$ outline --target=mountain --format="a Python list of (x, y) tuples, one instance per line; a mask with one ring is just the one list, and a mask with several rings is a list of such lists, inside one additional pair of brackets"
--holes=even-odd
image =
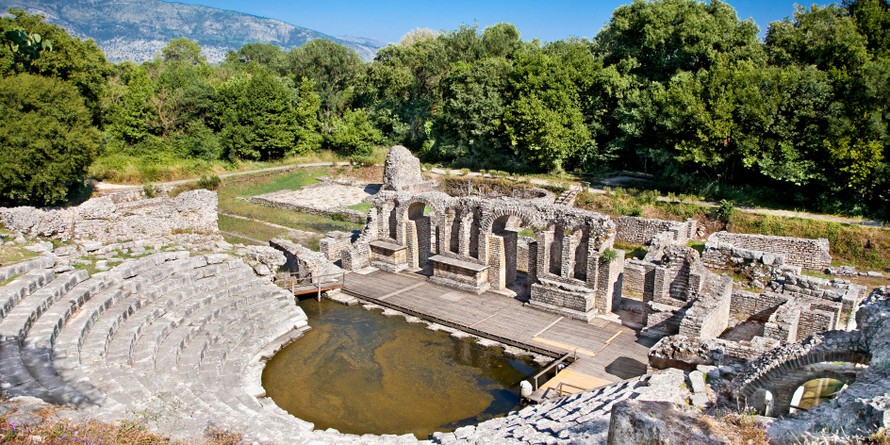
[(197, 41), (202, 47), (207, 58), (212, 62), (223, 60), (228, 50), (240, 48), (244, 43), (263, 42), (276, 44), (286, 49), (303, 44), (313, 39), (328, 39), (353, 49), (366, 61), (371, 60), (383, 43), (371, 39), (356, 37), (338, 38), (278, 20), (232, 11), (202, 6), (151, 0), (0, 0), (0, 11), (4, 12), (11, 7), (22, 8), (29, 12), (45, 15), (48, 22), (62, 26), (70, 33), (79, 37), (94, 39), (110, 61), (130, 60), (140, 62), (152, 59), (172, 38), (184, 37)]

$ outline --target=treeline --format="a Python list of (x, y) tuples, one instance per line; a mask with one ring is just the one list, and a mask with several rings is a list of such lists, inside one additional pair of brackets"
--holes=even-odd
[[(33, 103), (62, 116), (82, 116), (79, 142), (63, 144), (65, 150), (87, 153), (69, 164), (78, 168), (100, 154), (105, 161), (166, 163), (176, 159), (271, 160), (324, 148), (361, 159), (377, 145), (403, 143), (426, 161), (517, 172), (574, 172), (590, 175), (620, 168), (651, 172), (678, 190), (759, 193), (777, 202), (818, 210), (863, 214), (888, 219), (890, 196), (888, 157), (890, 104), (890, 7), (887, 0), (845, 0), (839, 5), (796, 10), (792, 19), (771, 23), (762, 42), (753, 21), (740, 21), (730, 5), (718, 1), (662, 0), (640, 1), (616, 9), (610, 22), (593, 40), (571, 39), (549, 43), (523, 42), (515, 26), (502, 23), (482, 30), (469, 26), (443, 33), (419, 30), (406, 35), (400, 43), (381, 49), (373, 63), (363, 64), (352, 50), (321, 39), (287, 51), (268, 44), (250, 44), (230, 53), (223, 64), (208, 65), (194, 41), (173, 39), (152, 63), (108, 65), (99, 49), (19, 11), (0, 21), (6, 40), (0, 52), (0, 96), (5, 101), (64, 101), (70, 107)], [(34, 202), (58, 200), (59, 194), (42, 195), (6, 181), (9, 161), (22, 173), (12, 179), (33, 181), (34, 169), (15, 161), (16, 138), (30, 131), (42, 138), (59, 135), (38, 122), (33, 110), (0, 128), (0, 199)], [(37, 43), (14, 45), (10, 31), (52, 42), (51, 50)], [(36, 89), (59, 89), (59, 94), (30, 94)]]

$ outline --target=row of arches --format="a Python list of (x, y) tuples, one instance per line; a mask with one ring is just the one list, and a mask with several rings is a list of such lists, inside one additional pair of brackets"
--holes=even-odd
[(434, 263), (441, 258), (457, 260), (451, 264), (468, 264), (488, 268), (485, 281), (491, 290), (530, 295), (530, 286), (544, 280), (576, 286), (594, 292), (596, 286), (597, 259), (614, 241), (614, 223), (606, 216), (587, 211), (506, 198), (491, 200), (475, 198), (457, 198), (436, 192), (417, 194), (382, 192), (374, 201), (375, 209), (371, 240), (383, 240), (406, 249), (404, 268), (432, 273)]

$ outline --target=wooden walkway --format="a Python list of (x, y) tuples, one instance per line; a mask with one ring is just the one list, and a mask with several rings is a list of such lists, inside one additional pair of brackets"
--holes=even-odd
[(599, 386), (640, 375), (646, 372), (647, 352), (652, 343), (638, 338), (634, 331), (617, 323), (596, 319), (591, 324), (524, 306), (520, 301), (491, 292), (476, 295), (436, 285), (430, 282), (423, 276), (411, 273), (394, 274), (381, 271), (376, 271), (366, 275), (351, 273), (346, 276), (343, 291), (361, 299), (398, 310), (424, 319), (517, 347), (554, 357), (558, 357), (575, 350), (578, 359), (568, 367), (573, 373), (587, 376)]

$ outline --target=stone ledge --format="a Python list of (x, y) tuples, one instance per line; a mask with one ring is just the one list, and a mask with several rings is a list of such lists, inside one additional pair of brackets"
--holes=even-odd
[(370, 241), (369, 246), (379, 248), (391, 252), (396, 252), (408, 249), (407, 247), (385, 241), (380, 240)]
[(491, 267), (488, 265), (484, 265), (440, 255), (434, 255), (429, 258), (430, 261), (445, 264), (452, 266), (477, 272), (483, 272)]

